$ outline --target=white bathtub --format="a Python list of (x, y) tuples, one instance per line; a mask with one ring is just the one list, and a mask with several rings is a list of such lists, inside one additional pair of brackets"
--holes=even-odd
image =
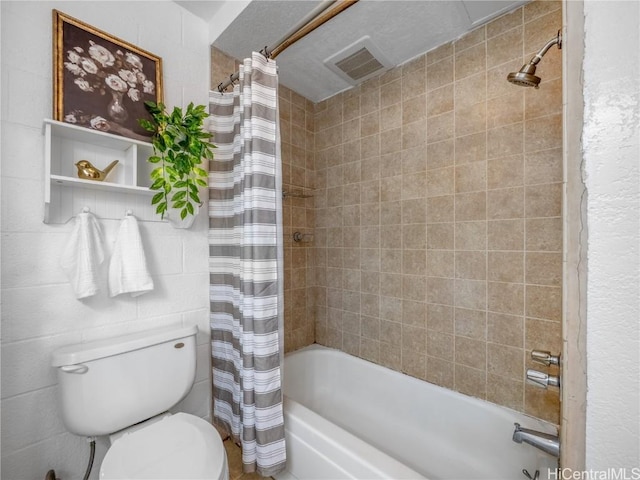
[(284, 364), (285, 428), (287, 447), (287, 471), (275, 478), (279, 480), (296, 479), (452, 479), (526, 479), (521, 470), (526, 469), (532, 474), (540, 469), (540, 480), (548, 479), (548, 470), (558, 467), (556, 459), (528, 445), (513, 443), (512, 438), (515, 421), (524, 427), (555, 434), (556, 430), (553, 425), (503, 407), (442, 388), (333, 349), (314, 345), (286, 355)]

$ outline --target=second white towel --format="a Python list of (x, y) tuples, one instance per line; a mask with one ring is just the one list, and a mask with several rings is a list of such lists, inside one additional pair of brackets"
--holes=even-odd
[(136, 218), (132, 215), (127, 215), (122, 222), (118, 232), (109, 266), (109, 289), (111, 297), (126, 293), (130, 293), (133, 298), (154, 289), (153, 281), (148, 271), (142, 242)]

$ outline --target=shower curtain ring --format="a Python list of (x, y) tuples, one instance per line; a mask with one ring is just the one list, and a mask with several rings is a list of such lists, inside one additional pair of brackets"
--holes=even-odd
[(223, 84), (223, 82), (220, 82), (217, 87), (217, 88), (219, 92), (220, 93), (224, 93), (224, 88), (222, 88)]

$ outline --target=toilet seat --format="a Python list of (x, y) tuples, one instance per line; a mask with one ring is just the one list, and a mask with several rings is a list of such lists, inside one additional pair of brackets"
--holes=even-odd
[(226, 455), (222, 441), (214, 427), (204, 420), (190, 414), (178, 413), (166, 417), (150, 425), (129, 433), (125, 433), (112, 444), (101, 465), (99, 478), (104, 480), (127, 479), (185, 479), (228, 480), (228, 469)]

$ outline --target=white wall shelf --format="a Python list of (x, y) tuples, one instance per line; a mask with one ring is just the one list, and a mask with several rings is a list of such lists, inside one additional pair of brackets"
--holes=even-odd
[[(153, 153), (152, 144), (53, 120), (45, 119), (44, 124), (45, 146), (45, 166), (44, 223), (65, 223), (86, 206), (100, 218), (122, 218), (129, 209), (139, 220), (160, 221), (160, 216), (155, 213), (155, 206), (151, 206), (151, 197), (155, 192), (149, 190), (150, 182), (149, 174), (153, 166), (146, 161)], [(78, 178), (75, 164), (81, 160), (87, 160), (99, 169), (103, 169), (114, 160), (120, 160), (104, 182)]]

